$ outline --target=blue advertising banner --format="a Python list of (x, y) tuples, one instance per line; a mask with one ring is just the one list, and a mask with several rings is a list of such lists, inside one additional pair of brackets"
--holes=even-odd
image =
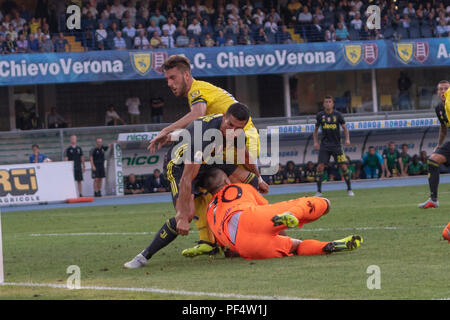
[(395, 42), (382, 40), (357, 42), (311, 43), (283, 45), (269, 45), (171, 49), (131, 51), (96, 51), (81, 53), (22, 54), (2, 55), (0, 62), (0, 86), (34, 84), (129, 80), (152, 79), (162, 78), (161, 65), (168, 56), (175, 54), (185, 54), (191, 61), (195, 78), (196, 77), (249, 75), (256, 74), (273, 74), (364, 69), (450, 66), (450, 37)]

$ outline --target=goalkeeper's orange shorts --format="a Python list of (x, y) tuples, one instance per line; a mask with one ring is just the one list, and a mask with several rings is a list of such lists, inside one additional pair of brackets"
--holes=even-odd
[(249, 259), (263, 259), (287, 256), (291, 256), (292, 239), (287, 236), (282, 236), (277, 234), (288, 227), (282, 225), (275, 227), (272, 218), (276, 215), (286, 212), (292, 213), (299, 219), (299, 223), (298, 227), (302, 227), (306, 223), (314, 221), (320, 218), (324, 213), (328, 212), (328, 204), (325, 199), (317, 197), (304, 197), (296, 199), (267, 205), (257, 205), (240, 210), (236, 210), (232, 217), (225, 224), (224, 232), (228, 234), (228, 243), (222, 244), (239, 253), (242, 258)]

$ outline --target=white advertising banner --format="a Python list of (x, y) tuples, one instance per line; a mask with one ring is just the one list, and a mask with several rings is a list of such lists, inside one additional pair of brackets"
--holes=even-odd
[(24, 164), (6, 165), (0, 166), (0, 206), (4, 206), (30, 204), (36, 204), (48, 202), (60, 202), (70, 198), (77, 198), (77, 194), (73, 170), (73, 162), (53, 162)]

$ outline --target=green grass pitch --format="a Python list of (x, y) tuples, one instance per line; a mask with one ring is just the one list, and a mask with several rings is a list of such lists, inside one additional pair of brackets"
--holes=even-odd
[[(359, 234), (364, 237), (363, 247), (355, 251), (328, 255), (249, 261), (239, 258), (209, 257), (185, 258), (180, 255), (182, 249), (193, 246), (199, 234), (195, 231), (186, 237), (180, 237), (152, 258), (146, 267), (138, 270), (123, 270), (122, 265), (147, 246), (154, 234), (136, 234), (157, 231), (165, 220), (175, 214), (171, 203), (60, 209), (41, 211), (8, 212), (2, 214), (5, 281), (11, 283), (65, 284), (69, 275), (65, 272), (69, 265), (78, 265), (81, 271), (81, 286), (92, 286), (134, 288), (159, 288), (164, 292), (119, 291), (82, 289), (74, 290), (40, 287), (0, 286), (0, 299), (218, 299), (210, 295), (195, 295), (183, 292), (231, 294), (231, 298), (241, 295), (261, 297), (268, 296), (314, 299), (437, 299), (450, 298), (449, 276), (450, 272), (450, 245), (441, 238), (442, 229), (450, 220), (450, 184), (442, 184), (440, 188), (440, 208), (424, 210), (417, 209), (417, 204), (425, 199), (427, 194), (427, 186), (356, 190), (356, 197), (348, 197), (344, 191), (328, 192), (324, 195), (332, 201), (332, 208), (329, 214), (301, 229), (289, 230), (288, 235), (302, 239), (335, 240), (351, 234)], [(366, 269), (373, 264), (380, 268), (381, 289), (367, 289), (367, 280), (371, 276)], [(268, 196), (270, 203), (305, 195), (291, 195)], [(91, 233), (91, 235), (67, 235), (72, 233)], [(94, 235), (98, 233), (114, 233), (110, 235)]]

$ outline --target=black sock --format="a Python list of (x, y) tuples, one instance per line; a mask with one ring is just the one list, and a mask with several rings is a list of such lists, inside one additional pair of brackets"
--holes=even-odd
[(142, 254), (146, 259), (150, 259), (154, 254), (166, 246), (170, 243), (177, 237), (176, 226), (176, 222), (175, 218), (168, 219), (166, 222), (158, 232), (150, 244), (142, 253)]
[(323, 192), (321, 191), (323, 175), (323, 171), (322, 173), (318, 172), (316, 175), (317, 189), (319, 193)]
[(345, 171), (343, 171), (343, 176), (345, 181), (347, 185), (347, 190), (350, 191), (351, 189), (351, 183), (349, 170)]
[(438, 188), (440, 176), (440, 172), (439, 165), (438, 163), (432, 160), (428, 159), (427, 163), (428, 165), (428, 177), (430, 192), (430, 196), (432, 201), (437, 201), (438, 192)]

